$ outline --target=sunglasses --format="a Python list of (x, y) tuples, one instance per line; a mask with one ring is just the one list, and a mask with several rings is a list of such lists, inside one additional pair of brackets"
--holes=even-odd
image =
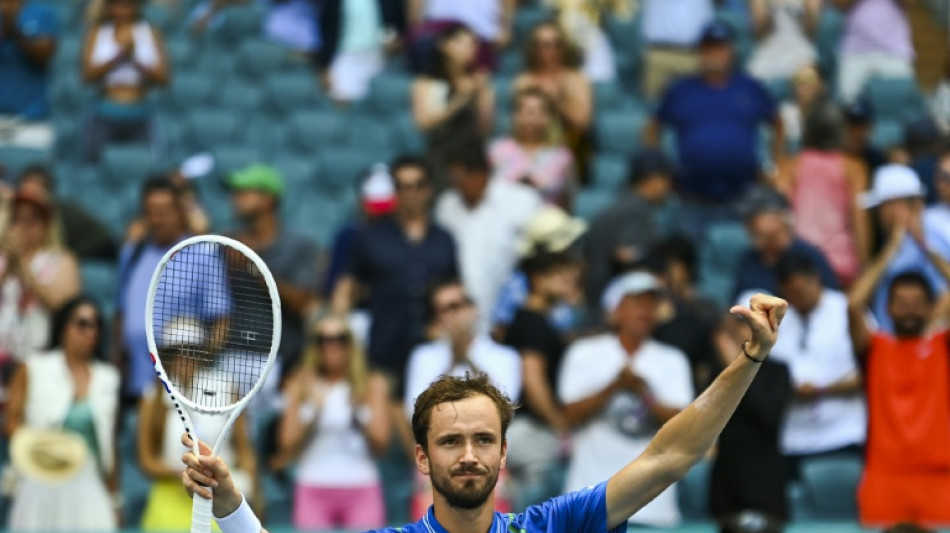
[(395, 185), (396, 191), (419, 191), (427, 188), (429, 184), (425, 181), (416, 181), (418, 182), (406, 183), (401, 183), (397, 182)]
[(71, 325), (76, 327), (80, 329), (98, 329), (98, 324), (96, 320), (85, 318), (79, 318), (71, 321)]
[(472, 300), (469, 298), (465, 298), (448, 303), (436, 309), (438, 314), (453, 313), (467, 308), (472, 305)]
[(316, 344), (323, 346), (331, 344), (345, 345), (350, 342), (350, 337), (348, 334), (343, 333), (332, 335), (324, 334), (317, 334), (313, 337)]

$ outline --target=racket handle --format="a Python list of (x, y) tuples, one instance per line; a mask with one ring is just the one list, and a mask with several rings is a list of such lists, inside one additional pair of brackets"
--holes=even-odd
[(196, 494), (193, 497), (192, 525), (191, 530), (192, 533), (211, 533), (212, 512), (213, 500), (209, 499), (205, 499)]

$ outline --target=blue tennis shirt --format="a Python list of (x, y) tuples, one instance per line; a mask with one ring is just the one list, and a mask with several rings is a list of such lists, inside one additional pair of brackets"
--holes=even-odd
[[(505, 514), (496, 512), (489, 533), (621, 533), (627, 530), (627, 521), (612, 529), (607, 529), (606, 490), (607, 483), (604, 482), (596, 486), (557, 497), (535, 506), (529, 507), (523, 514)], [(434, 511), (431, 506), (428, 513), (418, 522), (399, 528), (389, 528), (368, 533), (449, 533), (435, 518)]]

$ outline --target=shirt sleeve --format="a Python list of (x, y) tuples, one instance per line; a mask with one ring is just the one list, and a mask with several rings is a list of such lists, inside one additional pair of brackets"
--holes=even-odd
[(775, 99), (765, 86), (764, 84), (754, 78), (750, 78), (760, 110), (762, 121), (770, 121), (779, 117), (779, 107)]
[(521, 524), (515, 524), (523, 530), (534, 531), (548, 531), (580, 533), (621, 533), (627, 530), (626, 521), (609, 530), (607, 524), (606, 493), (607, 481), (598, 485), (556, 497), (540, 505), (530, 507), (519, 517)]
[[(36, 5), (25, 7), (19, 18), (19, 29), (25, 36), (31, 39), (56, 37), (60, 32), (60, 24), (54, 11), (44, 6)], [(32, 6), (32, 10), (27, 8)]]
[(370, 279), (370, 267), (365, 253), (365, 249), (367, 238), (367, 231), (364, 227), (353, 238), (351, 251), (345, 259), (342, 270), (346, 274), (350, 275), (365, 283)]
[(125, 244), (120, 251), (117, 266), (118, 283), (115, 295), (115, 308), (117, 312), (124, 314), (126, 312), (124, 305), (129, 277), (131, 273), (125, 271), (130, 267), (129, 263), (132, 248), (129, 244)]

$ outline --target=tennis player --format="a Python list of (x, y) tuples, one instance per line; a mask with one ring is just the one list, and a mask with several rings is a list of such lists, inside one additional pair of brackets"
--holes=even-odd
[[(493, 507), (494, 486), (506, 459), (505, 431), (512, 417), (513, 405), (483, 376), (439, 379), (417, 398), (412, 424), (416, 444), (415, 457), (418, 470), (431, 478), (434, 504), (419, 522), (399, 528), (384, 529), (379, 533), (502, 533), (512, 531), (531, 533), (626, 532), (628, 518), (686, 473), (710, 448), (736, 408), (776, 340), (778, 327), (788, 307), (784, 300), (756, 294), (748, 308), (737, 306), (730, 310), (751, 325), (752, 337), (742, 347), (744, 357), (738, 357), (692, 405), (667, 422), (654, 438), (646, 451), (608, 480), (596, 486), (560, 496), (516, 515), (496, 513)], [(206, 455), (211, 450), (200, 442), (202, 456), (184, 454), (183, 483), (187, 491), (210, 499), (214, 490), (213, 513), (222, 533), (261, 533), (263, 529), (240, 492), (236, 490), (226, 465), (219, 458)], [(182, 440), (189, 448), (191, 443), (185, 435)]]

